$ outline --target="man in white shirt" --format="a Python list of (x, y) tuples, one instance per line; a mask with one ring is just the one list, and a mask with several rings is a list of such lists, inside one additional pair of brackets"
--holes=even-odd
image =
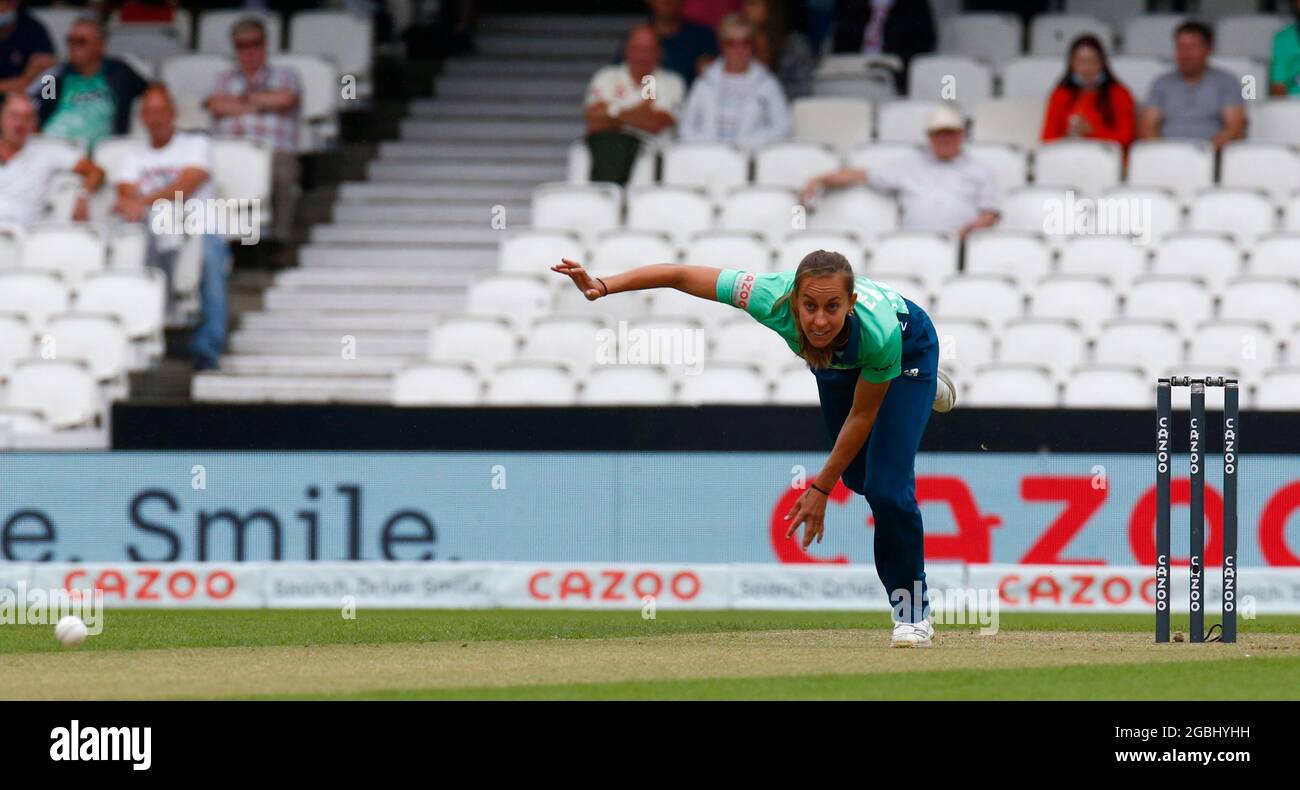
[[(146, 237), (149, 241), (148, 264), (162, 270), (167, 278), (167, 297), (169, 314), (174, 298), (172, 283), (174, 266), (184, 239), (184, 227), (163, 227), (170, 224), (154, 222), (161, 216), (156, 212), (173, 212), (170, 201), (179, 201), (187, 209), (203, 207), (204, 217), (217, 215), (205, 206), (215, 195), (210, 144), (206, 135), (177, 132), (175, 128), (175, 107), (164, 85), (153, 85), (141, 97), (140, 118), (148, 133), (148, 145), (131, 156), (123, 165), (122, 179), (117, 185), (118, 199), (113, 211), (123, 220), (146, 223)], [(228, 241), (213, 228), (203, 228), (200, 297), (202, 317), (191, 343), (195, 369), (199, 371), (216, 368), (225, 341), (227, 313), (227, 279), (232, 261)]]
[(999, 220), (1001, 203), (996, 177), (991, 168), (969, 157), (963, 150), (965, 118), (950, 106), (941, 106), (932, 112), (927, 121), (928, 151), (904, 155), (869, 172), (855, 168), (846, 168), (812, 178), (800, 193), (801, 202), (808, 205), (823, 189), (847, 187), (863, 184), (874, 189), (899, 193), (902, 209), (901, 227), (906, 230), (933, 230), (957, 234), (961, 239), (974, 229), (991, 227)]
[(29, 141), (37, 130), (37, 112), (33, 101), (22, 92), (6, 93), (4, 107), (0, 112), (0, 222), (27, 225), (43, 220), (48, 187), (53, 177), (60, 172), (73, 172), (81, 177), (82, 190), (76, 201), (73, 217), (75, 221), (85, 221), (88, 217), (87, 201), (90, 194), (98, 190), (104, 181), (104, 172), (86, 157), (78, 155), (70, 146)]
[(649, 25), (638, 25), (630, 31), (626, 42), (624, 63), (603, 67), (593, 77), (587, 89), (585, 116), (592, 162), (591, 180), (625, 184), (630, 176), (632, 165), (643, 144), (659, 140), (677, 121), (677, 113), (685, 95), (685, 85), (680, 76), (660, 67), (661, 49), (657, 36)]

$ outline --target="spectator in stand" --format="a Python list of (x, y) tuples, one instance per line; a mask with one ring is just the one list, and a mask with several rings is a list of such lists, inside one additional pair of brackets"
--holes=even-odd
[(782, 0), (743, 0), (742, 15), (755, 29), (755, 58), (778, 78), (788, 100), (813, 95), (813, 75), (816, 65), (816, 59), (807, 38), (800, 31), (792, 29), (786, 16), (787, 4)]
[(691, 89), (682, 116), (680, 135), (683, 141), (722, 142), (735, 144), (747, 148), (755, 148), (787, 138), (791, 131), (791, 117), (781, 85), (767, 68), (754, 57), (756, 31), (752, 24), (738, 13), (723, 19), (718, 31), (724, 55), (706, 69)]
[(264, 24), (257, 17), (245, 17), (232, 26), (231, 35), (236, 52), (237, 66), (219, 75), (214, 89), (204, 104), (214, 119), (213, 133), (222, 136), (240, 138), (266, 144), (272, 151), (272, 240), (283, 244), (292, 239), (300, 187), (300, 165), (298, 157), (299, 123), (302, 89), (300, 78), (293, 69), (274, 66), (268, 63), (267, 36)]
[(742, 0), (684, 0), (682, 14), (686, 21), (702, 26), (710, 30), (716, 30), (723, 20), (728, 16), (741, 10)]
[(104, 180), (104, 172), (89, 159), (72, 153), (63, 145), (29, 144), (29, 139), (37, 132), (37, 112), (33, 101), (24, 93), (15, 91), (4, 95), (4, 106), (0, 111), (0, 222), (26, 225), (40, 221), (43, 217), (49, 183), (57, 173), (71, 171), (81, 177), (82, 189), (75, 203), (73, 218), (76, 222), (88, 220), (87, 203), (89, 196), (99, 189)]
[(685, 84), (680, 76), (660, 66), (661, 50), (654, 28), (648, 24), (634, 27), (628, 34), (622, 63), (601, 68), (593, 77), (587, 89), (585, 117), (588, 135), (586, 139), (592, 162), (590, 177), (592, 181), (626, 184), (643, 143), (657, 141), (664, 132), (677, 124), (677, 115), (685, 95)]
[(646, 0), (651, 12), (651, 23), (662, 50), (662, 67), (679, 74), (688, 88), (707, 63), (719, 53), (714, 31), (715, 26), (703, 26), (683, 19), (683, 0)]
[(1144, 139), (1161, 138), (1207, 140), (1218, 149), (1228, 142), (1242, 137), (1245, 126), (1244, 106), (1241, 86), (1237, 78), (1228, 72), (1208, 66), (1213, 46), (1213, 32), (1206, 24), (1192, 21), (1183, 23), (1176, 29), (1174, 39), (1177, 70), (1161, 75), (1152, 85), (1148, 99), (1139, 116), (1138, 137)]
[(24, 90), (36, 76), (57, 63), (52, 42), (44, 26), (27, 12), (19, 0), (0, 0), (0, 93), (6, 94)]
[(954, 233), (963, 238), (973, 230), (994, 226), (1000, 215), (1000, 198), (996, 178), (990, 167), (973, 159), (963, 151), (965, 119), (956, 109), (946, 105), (936, 108), (926, 121), (930, 148), (924, 152), (910, 153), (868, 172), (854, 168), (846, 168), (813, 178), (801, 191), (800, 201), (807, 205), (825, 188), (847, 187), (863, 184), (875, 189), (900, 193), (902, 206), (901, 227), (906, 230), (930, 230)]
[[(167, 280), (167, 311), (170, 316), (174, 306), (174, 268), (185, 239), (184, 228), (158, 227), (174, 210), (172, 201), (180, 201), (188, 213), (191, 206), (204, 206), (204, 217), (210, 215), (205, 206), (215, 197), (210, 140), (206, 134), (178, 132), (175, 126), (175, 107), (166, 87), (160, 84), (148, 87), (141, 101), (140, 118), (147, 131), (148, 145), (127, 158), (123, 165), (114, 213), (126, 222), (146, 222), (147, 256), (148, 264), (163, 271)], [(231, 255), (228, 241), (214, 228), (203, 227), (202, 232), (202, 272), (200, 284), (201, 321), (192, 339), (191, 349), (196, 371), (215, 369), (225, 341), (227, 314), (227, 292)]]
[[(125, 62), (105, 55), (105, 28), (97, 19), (86, 17), (75, 21), (67, 35), (68, 61), (37, 76), (27, 87), (28, 94), (39, 103), (43, 134), (79, 140), (92, 147), (101, 138), (129, 133), (131, 112), (134, 102), (149, 84)], [(52, 87), (47, 78), (53, 76)]]
[(1279, 31), (1273, 39), (1270, 76), (1270, 93), (1275, 96), (1300, 96), (1300, 0), (1292, 0), (1292, 10), (1297, 18), (1296, 22)]
[(833, 51), (839, 53), (862, 53), (870, 55), (896, 55), (902, 62), (903, 68), (895, 74), (896, 88), (900, 95), (906, 94), (907, 70), (914, 55), (934, 51), (937, 39), (932, 11), (928, 0), (838, 0), (836, 7), (836, 28), (834, 36)]
[(1134, 139), (1136, 119), (1134, 100), (1130, 92), (1111, 72), (1103, 45), (1095, 36), (1086, 33), (1072, 42), (1067, 59), (1066, 73), (1050, 96), (1041, 137), (1045, 141), (1067, 138), (1078, 138), (1114, 141), (1127, 149)]

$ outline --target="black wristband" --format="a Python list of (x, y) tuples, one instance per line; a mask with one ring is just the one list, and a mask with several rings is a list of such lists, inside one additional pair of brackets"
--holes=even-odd
[(603, 295), (607, 296), (609, 292), (607, 286), (601, 278), (597, 277), (596, 280), (601, 283), (601, 284), (604, 289), (604, 293)]
[(810, 487), (820, 492), (829, 497), (830, 492), (822, 490), (813, 483), (809, 483)]

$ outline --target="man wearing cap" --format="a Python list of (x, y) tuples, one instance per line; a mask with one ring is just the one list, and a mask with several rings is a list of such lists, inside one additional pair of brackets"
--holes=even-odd
[(1000, 216), (1000, 196), (995, 174), (990, 167), (973, 159), (964, 153), (965, 118), (956, 109), (945, 105), (935, 109), (927, 119), (928, 150), (905, 154), (868, 172), (857, 168), (845, 168), (815, 177), (801, 190), (800, 201), (806, 205), (825, 189), (847, 187), (863, 184), (875, 189), (899, 193), (902, 207), (901, 228), (905, 230), (928, 230), (954, 233), (963, 238), (972, 230), (994, 226)]

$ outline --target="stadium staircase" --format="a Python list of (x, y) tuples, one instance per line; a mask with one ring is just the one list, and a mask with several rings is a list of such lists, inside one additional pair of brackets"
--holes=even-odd
[[(199, 374), (192, 383), (195, 400), (389, 402), (392, 373), (426, 355), (429, 327), (438, 316), (463, 311), (467, 285), (497, 270), (497, 247), (503, 231), (528, 225), (530, 193), (538, 184), (566, 179), (569, 146), (582, 135), (581, 100), (591, 73), (609, 61), (630, 21), (627, 17), (499, 16), (481, 20), (476, 53), (446, 59), (437, 73), (431, 97), (409, 93), (404, 116), (389, 130), (382, 114), (344, 126), (344, 135), (353, 140), (326, 163), (330, 171), (304, 202), (302, 220), (310, 225), (291, 269), (253, 268), (236, 279), (238, 317), (220, 372)], [(354, 359), (346, 354), (350, 336)]]

